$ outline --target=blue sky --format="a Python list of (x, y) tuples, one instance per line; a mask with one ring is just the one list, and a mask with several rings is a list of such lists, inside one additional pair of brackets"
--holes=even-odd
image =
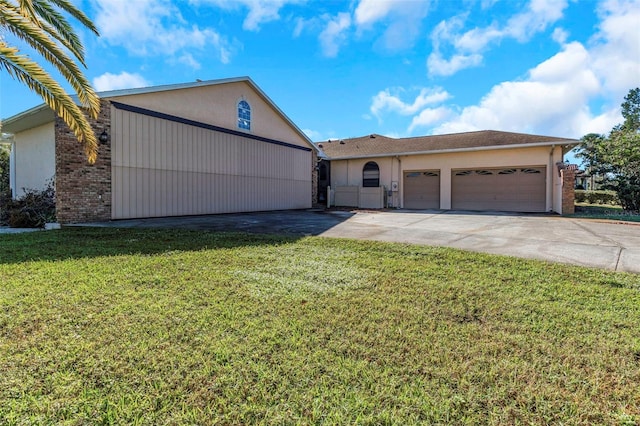
[[(75, 1), (98, 26), (101, 38), (80, 30), (87, 52), (87, 75), (99, 91), (249, 75), (313, 141), (352, 137), (375, 133), (399, 137), (492, 129), (578, 138), (589, 132), (605, 133), (622, 120), (619, 107), (629, 89), (640, 86), (640, 0), (430, 0), (354, 0), (350, 1), (276, 0), (79, 0)], [(40, 99), (5, 74), (0, 72), (0, 116), (7, 117), (41, 103)]]

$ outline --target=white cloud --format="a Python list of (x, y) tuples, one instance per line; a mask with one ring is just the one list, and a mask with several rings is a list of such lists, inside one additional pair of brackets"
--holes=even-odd
[(567, 40), (569, 35), (568, 32), (561, 28), (555, 28), (552, 34), (552, 39), (556, 42), (562, 44), (566, 43)]
[(123, 89), (136, 88), (150, 86), (150, 83), (139, 74), (132, 74), (124, 71), (119, 74), (113, 74), (108, 72), (93, 79), (93, 86), (98, 92)]
[(355, 21), (357, 25), (362, 26), (370, 25), (387, 16), (397, 2), (393, 0), (361, 0), (357, 7), (354, 14)]
[[(222, 63), (228, 63), (234, 46), (212, 28), (201, 28), (196, 25), (188, 25), (181, 16), (179, 9), (168, 0), (93, 0), (98, 13), (95, 22), (101, 34), (101, 38), (110, 44), (122, 46), (132, 54), (142, 56), (154, 55), (172, 57), (180, 52), (184, 58), (185, 50), (200, 51), (206, 51), (212, 49), (217, 55)], [(193, 64), (197, 63), (194, 58)]]
[(412, 121), (408, 129), (408, 132), (411, 133), (418, 127), (429, 127), (436, 123), (441, 122), (446, 119), (453, 115), (453, 111), (447, 107), (441, 106), (436, 108), (427, 108), (420, 112), (417, 116), (413, 117)]
[(421, 24), (429, 11), (430, 1), (425, 0), (417, 1), (377, 0), (360, 0), (354, 12), (354, 22), (360, 32), (370, 29), (379, 22), (384, 21), (385, 29), (380, 41), (385, 49), (394, 50), (410, 47), (420, 34)]
[(444, 59), (440, 53), (441, 52), (432, 52), (427, 59), (427, 64), (430, 74), (442, 76), (450, 76), (462, 69), (478, 66), (482, 62), (483, 58), (481, 54), (468, 54), (470, 55), (458, 54), (454, 55), (449, 59)]
[(340, 13), (333, 18), (329, 18), (328, 22), (324, 30), (320, 33), (319, 38), (323, 54), (328, 57), (336, 57), (341, 45), (345, 42), (346, 38), (345, 31), (351, 26), (351, 16), (347, 13)]
[(442, 102), (450, 98), (450, 94), (440, 88), (421, 88), (419, 93), (412, 103), (406, 103), (399, 98), (399, 93), (405, 91), (399, 87), (394, 89), (387, 89), (380, 91), (377, 95), (373, 97), (370, 109), (371, 113), (379, 119), (383, 112), (387, 111), (396, 113), (402, 115), (412, 115), (423, 109), (425, 106)]
[(640, 1), (609, 0), (602, 3), (597, 11), (601, 19), (598, 33), (594, 36), (590, 43), (593, 60), (593, 69), (601, 76), (605, 90), (609, 92), (616, 98), (621, 99), (631, 89), (640, 86), (640, 46), (638, 34), (638, 24), (640, 20)]
[[(427, 61), (427, 68), (430, 75), (451, 75), (462, 69), (478, 66), (482, 63), (482, 54), (492, 43), (496, 43), (505, 38), (512, 38), (522, 43), (527, 41), (536, 34), (546, 30), (548, 26), (562, 18), (564, 10), (568, 5), (567, 0), (530, 0), (525, 10), (511, 17), (504, 26), (493, 23), (486, 27), (477, 27), (463, 32), (469, 13), (462, 14), (440, 22), (434, 29), (431, 34), (433, 49)], [(445, 47), (453, 48), (450, 59), (446, 59), (442, 52)], [(554, 32), (554, 39), (561, 37), (560, 33)]]
[[(443, 133), (483, 129), (507, 130), (564, 136), (578, 138), (588, 133), (608, 133), (615, 124), (621, 123), (620, 105), (629, 90), (638, 86), (640, 82), (640, 46), (637, 42), (637, 24), (640, 20), (640, 1), (608, 0), (600, 4), (598, 11), (599, 18), (598, 31), (586, 45), (577, 42), (563, 43), (562, 50), (552, 57), (531, 69), (523, 81), (511, 81), (498, 84), (477, 104), (462, 108), (459, 113), (442, 122), (432, 132)], [(562, 42), (566, 35), (562, 30), (554, 32), (555, 41)], [(595, 111), (591, 105), (599, 105)]]
[(323, 139), (322, 137), (322, 133), (321, 132), (309, 129), (302, 129), (303, 133), (305, 133), (310, 140), (315, 141), (319, 141)]
[(547, 134), (571, 137), (580, 137), (585, 133), (585, 129), (594, 123), (610, 128), (615, 123), (607, 122), (611, 115), (607, 113), (593, 118), (588, 105), (591, 98), (601, 93), (602, 87), (596, 74), (590, 69), (591, 55), (582, 44), (574, 42), (564, 46), (562, 51), (530, 70), (525, 80), (504, 82), (497, 85), (477, 104), (463, 108), (459, 114), (435, 128), (434, 133), (444, 133), (485, 129), (490, 129)]
[(248, 13), (243, 23), (243, 29), (251, 31), (260, 31), (260, 25), (281, 19), (279, 13), (282, 8), (289, 4), (297, 4), (302, 3), (306, 0), (192, 0), (191, 3), (196, 4), (204, 3), (213, 5), (223, 9), (231, 9), (244, 8), (248, 9)]

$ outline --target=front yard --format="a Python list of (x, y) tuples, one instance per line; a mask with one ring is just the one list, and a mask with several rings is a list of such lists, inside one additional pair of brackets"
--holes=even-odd
[(418, 424), (638, 424), (640, 413), (640, 276), (439, 248), (309, 237), (301, 239), (257, 235), (175, 231), (97, 229), (67, 229), (18, 235), (0, 235), (0, 424)]

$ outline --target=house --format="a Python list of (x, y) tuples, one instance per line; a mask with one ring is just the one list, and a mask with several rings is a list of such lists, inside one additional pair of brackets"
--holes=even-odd
[[(323, 192), (328, 193), (333, 205), (366, 208), (394, 207), (408, 209), (425, 209), (573, 213), (573, 170), (567, 170), (562, 158), (579, 140), (489, 130), (444, 135), (403, 138), (398, 139), (375, 134), (355, 138), (317, 143), (330, 162), (322, 161), (319, 170), (319, 198), (323, 200)], [(330, 193), (324, 190), (330, 186)]]
[(57, 220), (62, 223), (138, 218), (310, 208), (315, 195), (317, 149), (304, 133), (288, 118), (249, 77), (242, 77), (99, 93), (102, 109), (99, 117), (91, 123), (101, 142), (96, 164), (88, 164), (81, 147), (68, 127), (44, 104), (3, 120), (2, 130), (11, 134), (11, 188), (16, 198), (26, 189), (41, 189), (52, 179), (55, 183)]

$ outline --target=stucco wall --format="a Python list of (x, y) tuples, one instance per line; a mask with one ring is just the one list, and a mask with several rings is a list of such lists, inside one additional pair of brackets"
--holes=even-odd
[(222, 84), (184, 89), (110, 98), (118, 102), (184, 118), (229, 129), (243, 131), (237, 127), (237, 103), (244, 98), (251, 105), (251, 128), (250, 133), (256, 135), (306, 147), (310, 146), (297, 132), (246, 82), (235, 82)]
[(331, 179), (332, 187), (345, 186), (360, 186), (362, 182), (362, 171), (365, 164), (369, 161), (375, 161), (380, 169), (380, 185), (391, 188), (391, 182), (395, 181), (399, 183), (398, 193), (394, 193), (394, 206), (404, 206), (403, 196), (402, 177), (404, 172), (420, 170), (440, 170), (440, 209), (451, 209), (451, 171), (456, 169), (501, 167), (514, 166), (545, 166), (547, 170), (547, 192), (546, 211), (562, 212), (562, 184), (555, 163), (562, 160), (562, 147), (553, 147), (537, 147), (504, 149), (434, 154), (343, 160), (333, 160), (331, 167)]
[(13, 170), (15, 179), (14, 192), (14, 197), (21, 197), (24, 193), (24, 189), (35, 189), (40, 190), (45, 188), (47, 184), (55, 175), (55, 140), (54, 123), (53, 122), (14, 134), (14, 142), (15, 140), (13, 155), (15, 168)]

